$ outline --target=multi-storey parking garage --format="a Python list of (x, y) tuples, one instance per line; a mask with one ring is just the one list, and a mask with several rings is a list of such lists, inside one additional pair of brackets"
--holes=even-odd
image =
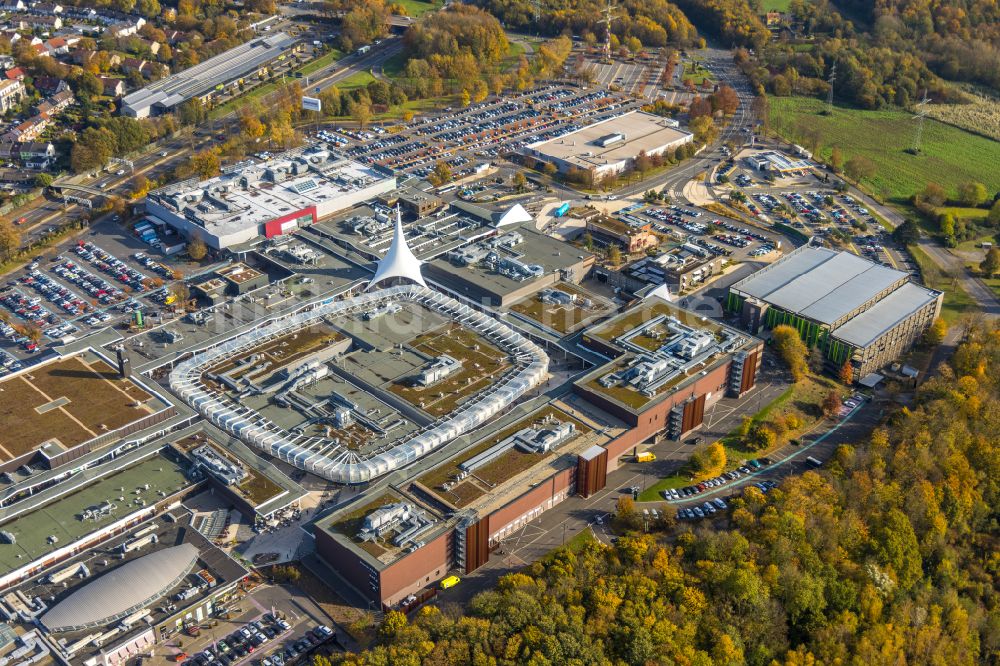
[[(267, 321), (262, 325), (200, 352), (177, 365), (169, 377), (172, 390), (210, 421), (244, 441), (290, 464), (335, 482), (351, 484), (364, 483), (409, 464), (492, 418), (544, 380), (548, 370), (548, 358), (541, 348), (505, 324), (442, 294), (417, 285), (391, 287), (337, 301), (330, 299), (293, 314)], [(476, 334), (509, 356), (510, 365), (489, 387), (461, 403), (457, 408), (399, 439), (365, 451), (352, 450), (337, 438), (311, 436), (291, 432), (230, 396), (206, 384), (202, 376), (210, 369), (234, 359), (247, 358), (264, 344), (325, 321), (335, 321), (386, 308), (395, 305), (413, 305), (425, 308)]]

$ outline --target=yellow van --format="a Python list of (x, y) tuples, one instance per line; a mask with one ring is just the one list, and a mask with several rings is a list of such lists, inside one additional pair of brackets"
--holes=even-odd
[(462, 580), (458, 577), (453, 575), (445, 578), (440, 582), (440, 587), (442, 590), (450, 588), (458, 584)]
[(657, 456), (653, 453), (648, 451), (639, 453), (636, 457), (636, 461), (642, 463), (655, 461)]

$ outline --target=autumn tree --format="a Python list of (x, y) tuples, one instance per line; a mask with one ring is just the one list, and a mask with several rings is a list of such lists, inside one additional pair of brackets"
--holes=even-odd
[(980, 262), (979, 267), (981, 273), (988, 277), (996, 276), (1000, 271), (1000, 250), (994, 246), (988, 250), (984, 259)]
[(948, 332), (948, 326), (946, 321), (942, 317), (937, 317), (928, 328), (925, 332), (923, 338), (925, 343), (931, 346), (937, 346), (943, 342)]
[(696, 141), (701, 144), (710, 144), (718, 137), (718, 129), (715, 125), (711, 117), (706, 115), (695, 118), (688, 126), (694, 135)]
[(21, 233), (13, 224), (10, 220), (5, 218), (0, 221), (0, 260), (5, 262), (10, 260), (16, 253), (19, 249), (21, 244)]
[(873, 176), (876, 172), (876, 165), (869, 159), (863, 156), (854, 156), (847, 161), (844, 166), (844, 170), (847, 176), (857, 183)]
[(450, 167), (446, 161), (439, 161), (435, 165), (427, 179), (434, 186), (439, 187), (451, 181), (452, 177), (452, 172)]
[(986, 200), (988, 193), (985, 185), (979, 182), (973, 181), (967, 181), (962, 183), (958, 187), (958, 198), (960, 202), (967, 206), (978, 206)]
[(193, 261), (202, 261), (207, 255), (208, 249), (205, 243), (199, 238), (195, 237), (188, 242), (187, 249), (188, 254)]
[(720, 111), (726, 116), (730, 116), (736, 113), (740, 103), (739, 98), (736, 92), (731, 86), (725, 85), (721, 85), (716, 92), (710, 96), (711, 105), (713, 110)]
[(697, 478), (710, 478), (721, 474), (724, 470), (727, 463), (726, 451), (720, 442), (714, 442), (703, 449), (692, 453), (689, 460), (689, 466), (693, 475)]
[(920, 197), (926, 202), (932, 206), (941, 206), (947, 201), (947, 194), (945, 190), (940, 184), (933, 182), (929, 182), (922, 191)]
[(782, 324), (774, 327), (772, 331), (772, 341), (775, 351), (789, 369), (794, 382), (798, 382), (804, 379), (808, 372), (808, 349), (802, 340), (797, 330), (790, 326)]
[(1000, 226), (1000, 199), (996, 199), (991, 207), (986, 219), (989, 224), (994, 227)]
[(823, 400), (821, 405), (824, 416), (831, 417), (836, 416), (840, 411), (843, 405), (841, 398), (838, 392), (834, 390), (830, 390), (826, 395)]
[(850, 361), (845, 361), (843, 365), (840, 368), (838, 375), (839, 380), (845, 385), (849, 385), (853, 384), (854, 378), (854, 371)]
[(516, 171), (511, 178), (511, 183), (515, 191), (519, 193), (524, 192), (527, 187), (527, 179), (522, 171)]
[(744, 443), (749, 450), (754, 451), (761, 451), (771, 449), (777, 442), (777, 434), (766, 422), (753, 422), (744, 438)]
[(353, 120), (358, 123), (360, 129), (364, 129), (372, 119), (372, 109), (370, 104), (362, 102), (358, 102), (350, 104), (349, 111), (350, 115)]
[(211, 148), (193, 154), (190, 159), (190, 166), (194, 174), (203, 180), (211, 178), (219, 174), (221, 166), (219, 155), (217, 149)]
[(839, 172), (843, 167), (843, 155), (839, 146), (834, 146), (831, 150), (830, 166), (832, 167), (834, 171)]

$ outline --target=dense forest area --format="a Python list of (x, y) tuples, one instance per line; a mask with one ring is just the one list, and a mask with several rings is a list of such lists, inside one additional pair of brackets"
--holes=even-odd
[(926, 93), (934, 101), (961, 101), (962, 93), (949, 82), (967, 82), (990, 86), (1000, 92), (1000, 4), (987, 0), (845, 0), (837, 5), (829, 0), (791, 0), (774, 38), (762, 22), (760, 0), (678, 0), (678, 5), (699, 28), (718, 39), (722, 45), (744, 48), (741, 63), (762, 90), (781, 96), (800, 94), (822, 96), (830, 90), (827, 82), (836, 67), (834, 93), (838, 100), (869, 109), (891, 106), (909, 107)]
[[(580, 36), (588, 42), (604, 41), (605, 32), (603, 11), (608, 4), (601, 0), (480, 0), (479, 5), (497, 17), (508, 29), (544, 35), (557, 35), (567, 33)], [(659, 47), (669, 44), (692, 45), (697, 39), (697, 31), (678, 6), (665, 0), (624, 0), (617, 4), (619, 12), (612, 25), (615, 43), (623, 43), (634, 37), (647, 47)]]
[(386, 614), (377, 644), (364, 653), (342, 658), (348, 665), (483, 664), (577, 665), (592, 664), (786, 665), (827, 664), (995, 664), (1000, 657), (1000, 631), (996, 579), (1000, 572), (1000, 545), (997, 541), (997, 511), (1000, 493), (1000, 331), (973, 323), (951, 360), (919, 388), (911, 405), (892, 412), (867, 442), (841, 446), (823, 470), (788, 479), (766, 496), (750, 487), (733, 506), (728, 525), (678, 527), (668, 535), (636, 534), (621, 538), (614, 547), (591, 541), (581, 548), (557, 550), (548, 560), (502, 578), (496, 589), (479, 594), (464, 614), (429, 605), (408, 618), (396, 611)]
[(869, 22), (881, 45), (893, 48), (916, 48), (923, 53), (928, 65), (938, 74), (946, 79), (967, 81), (987, 85), (1000, 90), (1000, 4), (992, 0), (842, 0), (841, 4)]

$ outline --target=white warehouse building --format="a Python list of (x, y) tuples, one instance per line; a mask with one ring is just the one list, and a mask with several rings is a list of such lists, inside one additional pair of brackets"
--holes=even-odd
[(154, 218), (167, 224), (189, 238), (198, 237), (211, 247), (221, 249), (253, 241), (261, 237), (272, 238), (314, 223), (323, 218), (395, 189), (397, 179), (387, 173), (344, 158), (338, 154), (324, 149), (313, 148), (285, 153), (265, 162), (245, 165), (204, 181), (188, 180), (151, 191), (145, 200), (146, 212)]
[(630, 167), (641, 153), (651, 156), (663, 154), (693, 141), (693, 134), (679, 128), (676, 121), (641, 111), (634, 111), (601, 121), (563, 135), (525, 146), (525, 155), (553, 164), (562, 172), (575, 168), (590, 172), (596, 178), (623, 171)]

